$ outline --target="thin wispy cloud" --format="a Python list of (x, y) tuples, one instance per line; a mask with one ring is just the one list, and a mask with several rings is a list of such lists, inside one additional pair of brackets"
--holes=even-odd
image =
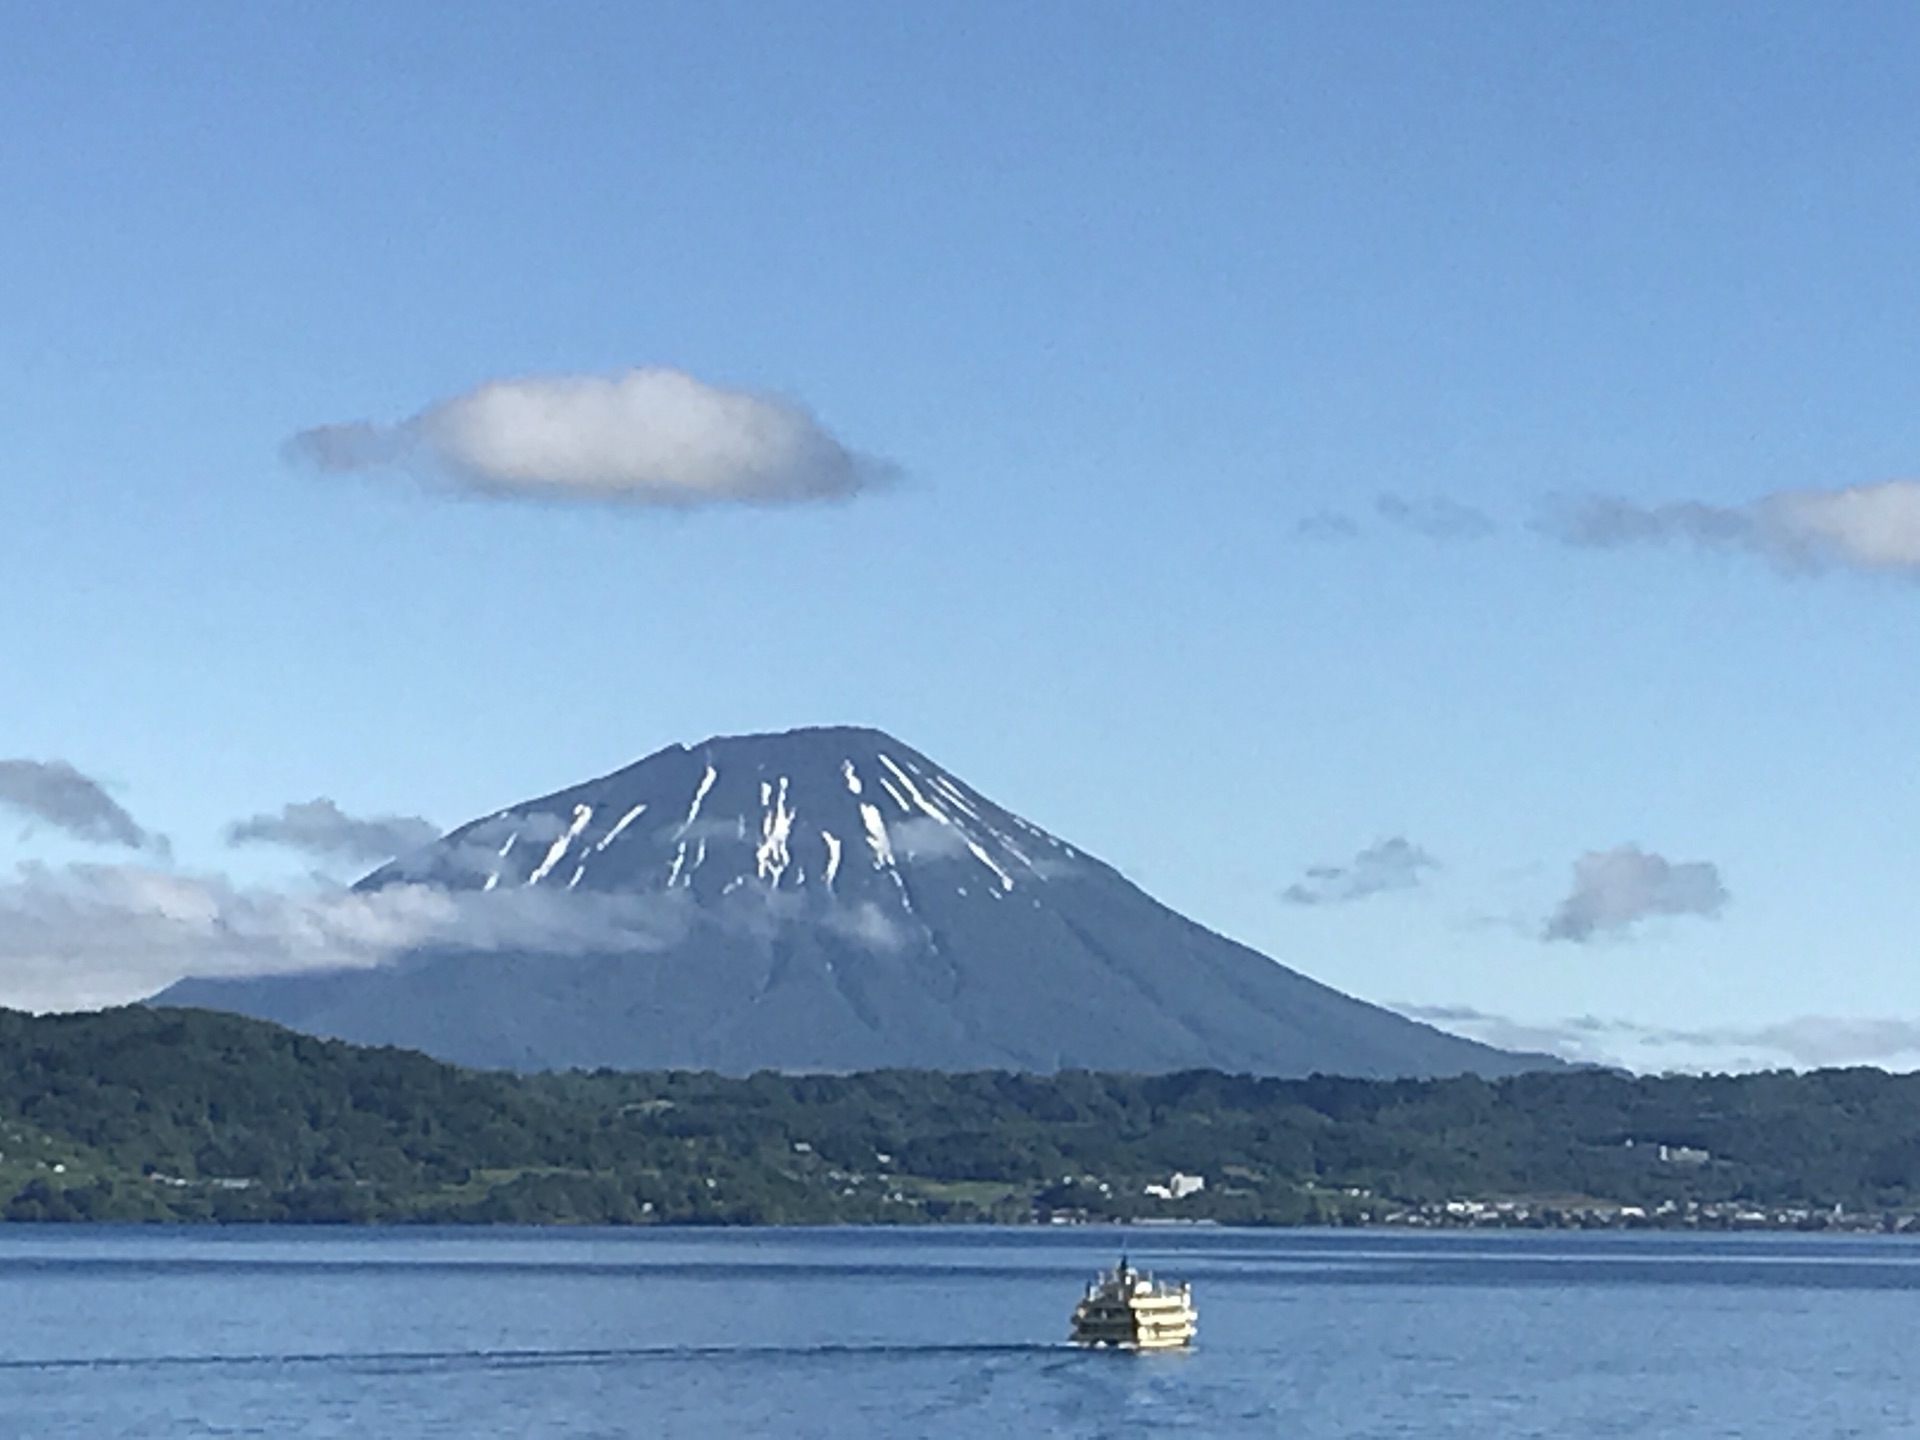
[(1804, 1016), (1752, 1025), (1681, 1027), (1589, 1015), (1544, 1021), (1520, 1020), (1467, 1005), (1397, 1005), (1399, 1013), (1502, 1048), (1547, 1052), (1572, 1061), (1648, 1071), (1752, 1070), (1778, 1068), (1804, 1069), (1853, 1065), (1874, 1065), (1902, 1069), (1920, 1068), (1920, 1021), (1896, 1018)]
[(61, 760), (0, 759), (0, 808), (34, 825), (42, 824), (85, 843), (140, 849), (164, 847), (164, 840), (141, 827), (127, 810), (113, 799), (100, 783)]
[[(1757, 557), (1786, 573), (1813, 574), (1835, 570), (1920, 576), (1920, 480), (1897, 479), (1828, 490), (1805, 489), (1774, 492), (1742, 504), (1722, 504), (1694, 499), (1649, 503), (1614, 494), (1550, 497), (1540, 502), (1528, 529), (1571, 549), (1600, 550), (1666, 546)], [(1372, 515), (1384, 526), (1441, 543), (1484, 539), (1498, 534), (1503, 526), (1485, 511), (1446, 496), (1408, 497), (1388, 492), (1375, 498)], [(1367, 528), (1347, 513), (1328, 509), (1308, 515), (1295, 524), (1296, 538), (1321, 541), (1358, 538)]]
[(1337, 541), (1357, 538), (1361, 534), (1360, 526), (1350, 517), (1337, 511), (1321, 510), (1305, 517), (1296, 524), (1295, 533), (1297, 537), (1310, 540)]
[(1715, 864), (1706, 861), (1674, 862), (1630, 844), (1610, 850), (1585, 854), (1575, 863), (1572, 889), (1548, 919), (1543, 938), (1583, 943), (1606, 936), (1624, 936), (1645, 919), (1658, 916), (1717, 917), (1730, 897)]
[(1553, 502), (1535, 528), (1566, 545), (1594, 549), (1680, 544), (1703, 549), (1751, 553), (1793, 572), (1838, 569), (1920, 575), (1920, 481), (1893, 480), (1832, 490), (1779, 491), (1744, 505), (1725, 506), (1690, 500), (1650, 505), (1615, 496), (1591, 496)]
[(392, 815), (358, 817), (347, 814), (330, 798), (320, 797), (310, 801), (287, 803), (276, 813), (256, 815), (228, 826), (224, 836), (229, 846), (263, 844), (288, 849), (318, 858), (358, 862), (382, 861), (408, 853), (439, 838), (439, 828), (423, 817)]
[(677, 370), (654, 366), (607, 375), (549, 375), (496, 380), (443, 400), (396, 424), (355, 420), (302, 431), (286, 447), (295, 461), (328, 473), (395, 471), (452, 493), (552, 501), (619, 502), (647, 506), (688, 507), (722, 503), (772, 504), (843, 499), (884, 484), (899, 473), (893, 463), (849, 449), (803, 407), (780, 398), (712, 385)]
[(1389, 493), (1376, 498), (1375, 511), (1383, 521), (1395, 527), (1432, 540), (1449, 541), (1482, 539), (1494, 534), (1499, 528), (1488, 515), (1476, 508), (1443, 496), (1408, 498)]
[(1352, 903), (1385, 893), (1418, 888), (1426, 871), (1438, 868), (1439, 862), (1422, 848), (1403, 837), (1395, 835), (1360, 851), (1350, 861), (1311, 867), (1302, 879), (1281, 893), (1287, 903), (1306, 906)]
[[(1373, 517), (1385, 527), (1440, 543), (1480, 540), (1497, 534), (1501, 526), (1483, 510), (1446, 496), (1405, 497), (1391, 492), (1376, 496), (1371, 507)], [(1335, 541), (1357, 539), (1366, 530), (1360, 521), (1343, 511), (1329, 508), (1313, 512), (1295, 523), (1295, 538), (1312, 541)]]

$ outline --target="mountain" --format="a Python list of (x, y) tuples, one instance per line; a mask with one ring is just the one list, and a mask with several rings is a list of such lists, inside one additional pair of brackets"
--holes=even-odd
[(993, 803), (913, 749), (871, 729), (821, 728), (673, 746), (615, 773), (479, 819), (365, 877), (358, 890), (441, 896), (456, 922), (445, 939), (376, 968), (239, 979), (184, 979), (155, 1002), (229, 1010), (356, 1042), (398, 1045), (481, 1067), (847, 1071), (882, 1068), (1169, 1071), (1200, 1068), (1281, 1076), (1321, 1073), (1376, 1077), (1511, 1073), (1556, 1063), (1469, 1042), (1341, 994), (1175, 914), (1105, 864)]

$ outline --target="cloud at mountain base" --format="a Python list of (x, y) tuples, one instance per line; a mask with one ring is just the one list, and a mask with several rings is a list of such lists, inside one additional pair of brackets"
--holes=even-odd
[(686, 933), (688, 907), (676, 897), (574, 896), (533, 889), (484, 893), (404, 883), (366, 892), (334, 887), (281, 888), (240, 886), (223, 877), (180, 873), (139, 865), (29, 865), (0, 885), (0, 1004), (31, 1009), (85, 1008), (140, 999), (186, 975), (231, 976), (370, 967), (422, 946), (485, 951), (512, 949), (560, 955), (663, 948)]
[(685, 941), (698, 925), (769, 941), (787, 927), (816, 925), (873, 951), (896, 951), (913, 937), (871, 904), (815, 904), (770, 890), (741, 891), (713, 913), (704, 913), (686, 891), (612, 893), (531, 886), (456, 889), (404, 879), (373, 890), (318, 884), (288, 887), (239, 885), (224, 876), (184, 873), (138, 864), (29, 865), (0, 882), (0, 1006), (32, 1010), (84, 1009), (140, 1001), (185, 976), (220, 978), (373, 968), (420, 950), (561, 957), (662, 952)]

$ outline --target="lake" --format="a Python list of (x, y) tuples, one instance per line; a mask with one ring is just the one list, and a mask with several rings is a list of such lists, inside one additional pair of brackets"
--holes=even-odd
[[(1920, 1434), (1920, 1241), (1872, 1237), (1401, 1233), (1192, 1229), (495, 1230), (0, 1227), (0, 1436), (214, 1436), (1104, 1436), (1163, 1431), (1205, 1436), (1391, 1437), (1870, 1436)], [(1125, 1248), (1137, 1264), (1194, 1284), (1202, 1335), (1193, 1352), (1143, 1356), (1079, 1352), (1062, 1341), (1081, 1284)]]

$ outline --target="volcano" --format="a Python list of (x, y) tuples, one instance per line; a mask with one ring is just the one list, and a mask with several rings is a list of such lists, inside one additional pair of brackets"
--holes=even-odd
[(668, 748), (617, 772), (481, 818), (365, 877), (359, 891), (415, 886), (483, 915), (539, 917), (486, 940), (441, 937), (374, 968), (177, 983), (153, 1002), (233, 1011), (357, 1043), (402, 1045), (465, 1065), (494, 1068), (848, 1072), (876, 1068), (1167, 1071), (1203, 1068), (1283, 1077), (1320, 1073), (1368, 1077), (1506, 1074), (1556, 1063), (1463, 1040), (1335, 991), (1171, 911), (1096, 858), (997, 805), (913, 749), (875, 730), (839, 727), (727, 738)]

